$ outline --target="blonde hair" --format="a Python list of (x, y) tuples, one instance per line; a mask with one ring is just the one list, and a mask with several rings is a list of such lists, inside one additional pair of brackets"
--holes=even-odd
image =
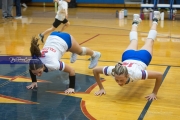
[(124, 74), (126, 78), (128, 75), (128, 71), (126, 67), (127, 66), (123, 66), (122, 63), (117, 63), (119, 64), (116, 64), (114, 69), (112, 69), (112, 71), (113, 73), (111, 74), (116, 75), (114, 74), (119, 75), (120, 75)]

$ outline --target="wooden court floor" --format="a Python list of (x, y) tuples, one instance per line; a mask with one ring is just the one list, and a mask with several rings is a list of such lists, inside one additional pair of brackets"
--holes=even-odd
[[(66, 53), (61, 60), (72, 66), (76, 71), (76, 94), (68, 95), (63, 94), (63, 90), (67, 89), (68, 83), (68, 75), (65, 73), (57, 71), (45, 74), (38, 78), (38, 89), (31, 90), (27, 90), (25, 86), (31, 83), (30, 77), (28, 71), (28, 65), (24, 65), (0, 64), (0, 120), (89, 120), (87, 119), (96, 120), (143, 120), (179, 120), (180, 116), (180, 86), (180, 36), (179, 32), (180, 24), (179, 20), (172, 21), (165, 19), (164, 21), (160, 21), (157, 29), (158, 35), (155, 41), (153, 53), (153, 58), (148, 68), (150, 70), (155, 70), (164, 73), (163, 81), (160, 89), (158, 93), (158, 100), (151, 102), (146, 101), (145, 96), (151, 93), (154, 85), (155, 80), (138, 81), (122, 87), (119, 87), (113, 79), (113, 78), (102, 75), (102, 81), (106, 91), (106, 95), (102, 96), (94, 96), (94, 92), (98, 90), (98, 87), (92, 74), (92, 70), (88, 69), (89, 57), (82, 56), (78, 56), (78, 60), (74, 63), (70, 63), (70, 53)], [(115, 13), (118, 8), (69, 8), (69, 20), (71, 24), (65, 31), (74, 36), (81, 46), (85, 46), (97, 51), (100, 51), (102, 55), (97, 66), (104, 66), (115, 65), (121, 58), (123, 51), (129, 43), (129, 32), (131, 28), (132, 16), (135, 12), (139, 14), (139, 9), (128, 9), (128, 17), (121, 20), (115, 17)], [(18, 20), (12, 19), (0, 19), (0, 55), (17, 56), (30, 56), (29, 50), (31, 38), (32, 36), (36, 36), (51, 26), (54, 20), (55, 14), (55, 8), (51, 7), (29, 7), (26, 9), (22, 9), (23, 18)], [(146, 18), (138, 27), (138, 34), (139, 48), (142, 46), (150, 28), (151, 21)], [(15, 16), (15, 7), (12, 12)], [(40, 47), (42, 48), (44, 44), (40, 43)], [(58, 31), (62, 25), (56, 30)]]

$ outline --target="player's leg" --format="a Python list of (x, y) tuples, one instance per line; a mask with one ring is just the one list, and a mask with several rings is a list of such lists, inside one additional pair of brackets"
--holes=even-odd
[(55, 30), (56, 29), (53, 25), (52, 27), (47, 29), (43, 32), (39, 34), (39, 37), (43, 44), (44, 40), (42, 39), (44, 39), (44, 35), (45, 35)]
[(147, 50), (152, 56), (153, 47), (153, 44), (157, 34), (156, 28), (157, 28), (158, 21), (160, 17), (160, 12), (158, 11), (154, 11), (154, 13), (153, 22), (150, 30), (147, 38), (144, 45), (141, 49)]
[(45, 35), (55, 30), (61, 23), (61, 21), (57, 19), (56, 18), (51, 28), (49, 28), (43, 32), (38, 35), (40, 39), (42, 42), (43, 44), (44, 40), (43, 40)]
[(137, 50), (138, 46), (138, 39), (137, 30), (138, 24), (141, 22), (141, 18), (140, 20), (139, 14), (134, 14), (133, 18), (132, 27), (131, 31), (129, 35), (130, 39), (130, 43), (128, 47), (127, 47), (125, 51), (128, 50)]
[(70, 23), (66, 18), (62, 21), (63, 25), (63, 26), (61, 30), (59, 31), (61, 32), (65, 30), (70, 24)]
[(72, 35), (71, 37), (72, 45), (70, 49), (69, 50), (71, 53), (72, 51), (71, 60), (70, 58), (71, 63), (74, 63), (75, 62), (77, 58), (77, 54), (83, 56), (83, 55), (87, 55), (91, 56), (91, 62), (89, 66), (89, 70), (90, 69), (94, 68), (97, 64), (100, 57), (101, 57), (101, 53), (96, 51), (94, 51), (86, 47), (81, 47), (73, 37)]

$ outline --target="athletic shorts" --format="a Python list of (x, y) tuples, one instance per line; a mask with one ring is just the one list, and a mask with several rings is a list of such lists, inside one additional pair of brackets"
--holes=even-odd
[(69, 21), (65, 18), (63, 21), (61, 21), (55, 18), (55, 20), (53, 24), (53, 25), (56, 29), (61, 23), (65, 24)]
[(146, 50), (137, 50), (139, 51), (133, 50), (128, 50), (124, 52), (122, 56), (122, 62), (126, 60), (136, 60), (140, 61), (144, 63), (148, 66), (151, 61), (152, 57), (150, 53)]
[(50, 34), (51, 35), (55, 35), (61, 38), (67, 43), (68, 47), (68, 49), (70, 49), (72, 45), (71, 38), (70, 34), (63, 32), (59, 32), (55, 31)]

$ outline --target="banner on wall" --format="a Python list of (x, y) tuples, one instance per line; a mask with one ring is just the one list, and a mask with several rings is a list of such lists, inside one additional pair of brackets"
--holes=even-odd
[(30, 56), (0, 56), (0, 64), (29, 64), (29, 61), (33, 58)]

